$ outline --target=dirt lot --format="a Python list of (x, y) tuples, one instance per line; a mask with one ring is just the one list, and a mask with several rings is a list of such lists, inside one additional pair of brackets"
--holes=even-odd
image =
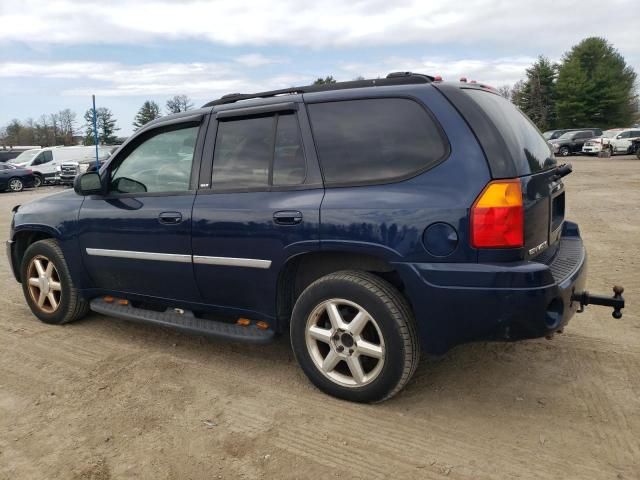
[[(349, 404), (323, 395), (309, 384), (294, 362), (286, 338), (266, 347), (233, 345), (111, 319), (95, 314), (78, 323), (56, 328), (39, 323), (29, 312), (18, 284), (12, 278), (4, 255), (0, 260), (0, 278), (4, 297), (0, 314), (0, 478), (75, 479), (140, 478), (167, 479), (234, 478), (433, 478), (640, 479), (640, 161), (629, 158), (603, 159), (572, 158), (575, 171), (567, 180), (569, 218), (579, 222), (590, 254), (589, 290), (608, 294), (615, 281), (625, 285), (628, 307), (622, 320), (613, 320), (608, 309), (593, 307), (575, 318), (562, 336), (514, 344), (484, 343), (461, 346), (439, 359), (424, 359), (412, 383), (395, 399), (376, 406)], [(54, 190), (0, 195), (0, 237), (8, 235), (10, 207)]]

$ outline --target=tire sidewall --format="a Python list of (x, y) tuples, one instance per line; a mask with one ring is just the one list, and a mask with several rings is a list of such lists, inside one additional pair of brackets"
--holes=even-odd
[[(60, 324), (65, 322), (70, 306), (72, 282), (66, 263), (56, 250), (46, 241), (39, 241), (31, 245), (26, 251), (21, 264), (21, 275), (23, 292), (28, 305), (35, 316), (43, 322), (51, 324)], [(39, 255), (43, 256), (52, 261), (59, 274), (61, 285), (61, 295), (59, 307), (55, 312), (51, 313), (42, 312), (32, 299), (28, 288), (27, 275), (28, 266), (32, 258)]]
[(39, 188), (37, 187), (41, 187), (44, 183), (44, 180), (42, 176), (38, 174), (36, 174), (34, 180), (34, 187)]
[[(405, 359), (405, 345), (396, 319), (383, 299), (375, 295), (364, 286), (348, 279), (322, 279), (315, 283), (300, 296), (295, 305), (292, 316), (291, 329), (291, 342), (295, 357), (305, 373), (316, 386), (326, 393), (347, 400), (359, 402), (373, 402), (385, 398), (398, 384), (403, 374)], [(307, 349), (305, 334), (308, 317), (317, 305), (332, 298), (339, 298), (355, 302), (367, 311), (376, 321), (384, 339), (385, 349), (385, 363), (378, 377), (371, 383), (361, 387), (345, 387), (333, 382), (322, 374), (313, 361)], [(401, 315), (400, 309), (396, 315)]]

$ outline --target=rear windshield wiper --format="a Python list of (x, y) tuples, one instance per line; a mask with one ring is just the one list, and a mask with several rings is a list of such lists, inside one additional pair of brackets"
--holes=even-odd
[(554, 170), (553, 180), (558, 180), (566, 176), (572, 172), (572, 165), (569, 163), (558, 165)]

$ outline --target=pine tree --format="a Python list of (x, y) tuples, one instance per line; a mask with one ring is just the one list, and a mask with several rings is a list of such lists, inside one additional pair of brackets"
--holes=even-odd
[(320, 77), (316, 79), (313, 83), (313, 85), (318, 85), (333, 84), (338, 82), (332, 77), (334, 76), (328, 76), (324, 78), (324, 79)]
[(624, 127), (631, 124), (633, 120), (635, 102), (637, 97), (634, 92), (634, 83), (637, 75), (615, 48), (602, 38), (590, 37), (582, 41), (571, 49), (564, 57), (558, 73), (557, 88), (557, 107), (559, 124), (563, 126), (589, 126), (605, 128)]
[(136, 131), (138, 129), (147, 123), (161, 116), (160, 111), (160, 107), (156, 102), (147, 100), (145, 101), (136, 115), (133, 125)]
[(557, 66), (544, 56), (540, 56), (538, 59), (530, 68), (526, 69), (526, 80), (514, 86), (513, 99), (514, 103), (543, 131), (555, 127), (556, 123), (556, 103), (555, 82)]
[[(99, 144), (108, 145), (114, 144), (117, 140), (115, 133), (119, 129), (116, 125), (116, 121), (113, 117), (113, 114), (110, 109), (104, 107), (96, 108), (96, 120)], [(86, 128), (85, 132), (84, 145), (94, 145), (93, 118), (93, 109), (90, 109), (85, 112), (84, 118), (86, 123), (85, 128)]]

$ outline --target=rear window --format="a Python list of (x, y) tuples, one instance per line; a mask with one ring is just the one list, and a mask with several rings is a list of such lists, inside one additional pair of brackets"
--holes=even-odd
[(382, 183), (409, 177), (434, 166), (445, 158), (448, 152), (448, 146), (435, 122), (423, 107), (411, 100), (398, 98), (381, 98), (309, 104), (308, 108), (316, 146), (326, 185), (352, 185), (370, 183)]
[(477, 89), (465, 89), (467, 94), (475, 101), (490, 118), (504, 139), (510, 156), (513, 160), (517, 175), (527, 175), (551, 168), (556, 166), (556, 160), (543, 136), (531, 121), (518, 109), (510, 102), (499, 95)]

